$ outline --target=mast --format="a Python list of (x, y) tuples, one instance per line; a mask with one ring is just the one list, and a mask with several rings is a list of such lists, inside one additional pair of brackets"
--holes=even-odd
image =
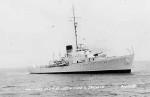
[(54, 61), (54, 51), (53, 53), (53, 63)]
[(76, 30), (77, 26), (76, 17), (75, 18), (74, 6), (73, 7), (73, 14), (74, 24), (74, 28), (75, 30), (74, 29), (75, 33), (76, 47), (76, 51), (78, 49), (77, 36), (77, 28)]

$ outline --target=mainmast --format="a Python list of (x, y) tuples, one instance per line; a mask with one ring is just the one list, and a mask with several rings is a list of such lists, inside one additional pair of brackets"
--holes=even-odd
[(76, 30), (77, 26), (76, 17), (75, 18), (74, 6), (73, 7), (73, 14), (74, 24), (75, 34), (76, 46), (76, 51), (78, 49), (77, 36), (77, 28)]

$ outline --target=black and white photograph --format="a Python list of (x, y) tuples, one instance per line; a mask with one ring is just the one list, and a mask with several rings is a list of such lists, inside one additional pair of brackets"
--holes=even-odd
[(150, 0), (0, 0), (0, 97), (150, 97)]

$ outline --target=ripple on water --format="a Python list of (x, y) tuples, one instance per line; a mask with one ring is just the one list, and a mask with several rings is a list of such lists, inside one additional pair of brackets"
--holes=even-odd
[(15, 86), (5, 86), (3, 87), (1, 88), (8, 88), (17, 87)]
[(1, 93), (1, 96), (12, 97), (14, 97), (18, 95), (14, 93), (13, 93)]

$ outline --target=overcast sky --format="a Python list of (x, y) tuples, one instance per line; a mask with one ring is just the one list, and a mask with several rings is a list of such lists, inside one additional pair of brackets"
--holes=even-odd
[(56, 57), (58, 57), (60, 51), (63, 55), (65, 51), (65, 45), (75, 43), (74, 38), (74, 33), (72, 17), (72, 5), (76, 6), (75, 7), (75, 11), (77, 17), (82, 17), (77, 19), (78, 23), (78, 37), (80, 43), (85, 43), (90, 49), (95, 50), (104, 50), (112, 54), (120, 55), (124, 52), (129, 53), (126, 49), (131, 49), (133, 45), (135, 53), (135, 60), (137, 61), (150, 60), (150, 5), (150, 0), (0, 0), (0, 62), (0, 68), (15, 67), (25, 67), (31, 65), (37, 65), (48, 64), (49, 60), (52, 59), (53, 51)]

